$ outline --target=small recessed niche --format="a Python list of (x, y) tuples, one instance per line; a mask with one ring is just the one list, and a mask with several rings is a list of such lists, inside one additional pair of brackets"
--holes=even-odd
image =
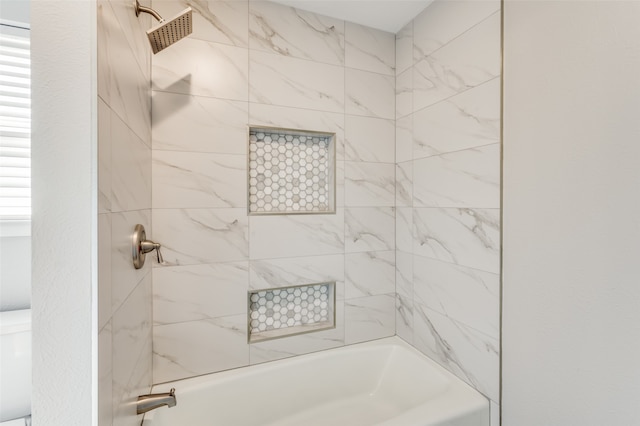
[(311, 284), (251, 291), (248, 294), (248, 339), (250, 343), (335, 328), (335, 282)]
[(335, 213), (335, 133), (262, 127), (249, 127), (248, 162), (248, 211), (250, 215), (296, 214), (326, 214)]

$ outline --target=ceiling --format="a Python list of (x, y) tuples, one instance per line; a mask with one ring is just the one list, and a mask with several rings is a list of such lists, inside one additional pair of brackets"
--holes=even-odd
[(278, 3), (352, 22), (393, 33), (396, 33), (430, 4), (434, 0), (271, 0)]

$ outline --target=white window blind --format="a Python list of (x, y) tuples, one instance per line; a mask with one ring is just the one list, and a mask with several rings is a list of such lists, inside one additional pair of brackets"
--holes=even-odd
[(30, 165), (31, 110), (30, 57), (30, 48), (29, 31), (25, 29), (17, 32), (14, 28), (11, 35), (0, 30), (0, 220), (29, 220), (31, 215), (31, 180)]

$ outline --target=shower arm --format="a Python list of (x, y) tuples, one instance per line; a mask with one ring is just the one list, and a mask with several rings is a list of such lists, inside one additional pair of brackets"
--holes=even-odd
[(165, 21), (156, 11), (148, 7), (147, 7), (140, 5), (139, 1), (137, 0), (135, 2), (135, 13), (137, 18), (141, 12), (147, 13), (151, 15), (158, 21), (162, 23)]

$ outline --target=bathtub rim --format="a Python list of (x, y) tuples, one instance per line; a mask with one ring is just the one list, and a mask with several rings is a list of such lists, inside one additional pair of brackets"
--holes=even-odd
[[(394, 417), (376, 424), (376, 426), (418, 425), (425, 426), (436, 425), (445, 420), (454, 412), (459, 416), (482, 410), (486, 413), (486, 421), (481, 424), (489, 426), (490, 412), (490, 402), (488, 398), (419, 350), (396, 335), (389, 337), (327, 349), (247, 366), (156, 384), (152, 385), (152, 392), (166, 392), (175, 387), (179, 406), (180, 391), (181, 387), (187, 393), (206, 386), (213, 376), (222, 381), (231, 380), (239, 375), (245, 376), (251, 374), (251, 369), (262, 371), (276, 370), (282, 366), (293, 361), (302, 362), (308, 362), (319, 358), (326, 357), (328, 352), (332, 354), (357, 351), (380, 347), (385, 348), (399, 347), (416, 355), (424, 362), (434, 369), (437, 374), (445, 376), (450, 382), (447, 391), (429, 400)], [(146, 426), (145, 420), (153, 421), (157, 411), (152, 411), (145, 414), (141, 422), (141, 426)], [(462, 399), (466, 402), (463, 410), (458, 403)], [(433, 413), (434, 406), (438, 407), (439, 413)], [(425, 423), (425, 414), (429, 415), (428, 423)]]

